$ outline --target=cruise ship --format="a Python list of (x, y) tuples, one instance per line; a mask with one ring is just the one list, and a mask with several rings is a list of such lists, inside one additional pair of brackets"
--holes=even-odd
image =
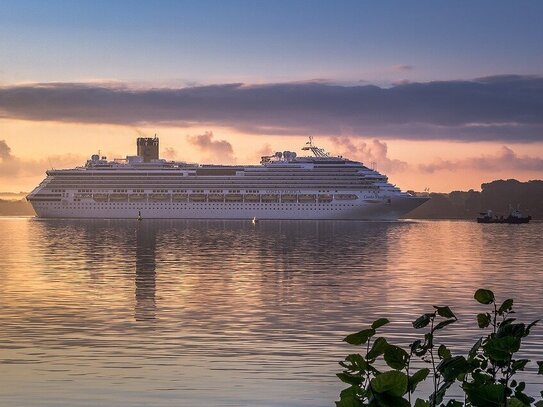
[(69, 169), (53, 169), (46, 172), (46, 177), (27, 197), (39, 218), (111, 218), (146, 219), (154, 218), (169, 219), (332, 219), (359, 220), (395, 220), (422, 204), (429, 198), (411, 195), (389, 183), (387, 177), (361, 163), (338, 156), (333, 156), (313, 144), (312, 137), (302, 149), (306, 156), (298, 156), (295, 152), (285, 151), (262, 157), (260, 165), (203, 165), (159, 159), (159, 138), (137, 138), (137, 155), (114, 160), (95, 154), (83, 166)]

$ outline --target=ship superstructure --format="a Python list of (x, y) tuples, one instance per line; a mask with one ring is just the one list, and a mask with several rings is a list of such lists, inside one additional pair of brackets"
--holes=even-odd
[(27, 197), (39, 217), (50, 218), (186, 218), (213, 219), (337, 219), (384, 220), (397, 219), (429, 199), (403, 192), (389, 183), (387, 177), (359, 162), (331, 155), (314, 145), (311, 139), (302, 150), (310, 152), (311, 156), (298, 157), (295, 152), (285, 151), (262, 157), (261, 165), (200, 165), (159, 159), (159, 142), (156, 138), (137, 138), (138, 154), (122, 160), (109, 161), (99, 155), (93, 155), (84, 166), (71, 169), (49, 170), (45, 179)]

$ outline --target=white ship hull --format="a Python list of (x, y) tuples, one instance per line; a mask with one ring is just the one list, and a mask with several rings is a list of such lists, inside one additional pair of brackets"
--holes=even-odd
[(91, 218), (114, 219), (137, 219), (140, 213), (142, 218), (147, 219), (289, 219), (297, 220), (304, 219), (384, 220), (391, 220), (398, 219), (423, 203), (427, 198), (400, 196), (389, 201), (375, 202), (364, 202), (357, 204), (325, 204), (317, 203), (305, 204), (257, 203), (252, 204), (244, 203), (133, 203), (128, 202), (113, 204), (109, 203), (83, 202), (34, 202), (33, 206), (39, 218)]

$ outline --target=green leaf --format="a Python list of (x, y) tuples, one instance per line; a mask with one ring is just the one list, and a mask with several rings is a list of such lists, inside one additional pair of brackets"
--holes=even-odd
[(476, 356), (477, 352), (481, 346), (482, 344), (483, 339), (481, 338), (479, 338), (477, 342), (473, 345), (468, 354), (469, 359), (473, 359)]
[(432, 314), (424, 314), (415, 320), (412, 324), (415, 329), (420, 329), (426, 326), (430, 323)]
[[(535, 403), (535, 407), (543, 407), (543, 400), (540, 400)], [(541, 397), (543, 397), (543, 391), (542, 390), (541, 394), (542, 392)]]
[[(359, 399), (356, 395), (348, 394), (343, 395), (343, 391), (340, 397), (340, 401), (335, 401), (336, 407), (359, 407), (366, 406)], [(350, 387), (349, 389), (345, 389), (347, 390), (351, 389)]]
[(468, 397), (468, 401), (470, 401), (474, 407), (500, 407), (503, 399), (505, 389), (502, 384), (495, 384), (473, 385), (466, 384), (464, 384), (464, 389)]
[(360, 401), (360, 396), (359, 392), (364, 393), (366, 392), (357, 386), (352, 386), (342, 390), (339, 396), (340, 401), (338, 403), (336, 400), (336, 406), (347, 407), (355, 406), (356, 407), (362, 406), (362, 403)]
[[(536, 362), (538, 366), (538, 373), (536, 374), (540, 375), (543, 375), (543, 361), (538, 361)], [(542, 393), (542, 398), (543, 396), (543, 391)]]
[(388, 366), (394, 369), (400, 370), (405, 368), (409, 355), (406, 351), (399, 347), (392, 345), (388, 345), (384, 353), (384, 359)]
[(499, 361), (505, 361), (509, 359), (511, 355), (519, 350), (521, 342), (519, 338), (508, 336), (507, 337), (497, 338), (490, 338), (487, 342), (483, 347), (485, 354), (492, 359)]
[(504, 301), (498, 310), (499, 315), (503, 315), (504, 312), (508, 312), (512, 310), (513, 304), (513, 299), (508, 299)]
[(450, 320), (446, 320), (439, 323), (434, 327), (434, 331), (439, 330), (457, 321), (455, 320), (457, 319), (448, 319)]
[(447, 359), (451, 357), (451, 353), (450, 351), (445, 345), (441, 344), (438, 349), (438, 356), (442, 359)]
[(494, 294), (492, 291), (485, 289), (479, 289), (475, 292), (474, 296), (475, 300), (482, 304), (489, 304), (493, 303), (495, 299)]
[(434, 307), (437, 311), (438, 315), (439, 315), (444, 318), (456, 318), (455, 314), (452, 311), (448, 306), (440, 307), (434, 306)]
[(364, 359), (360, 354), (349, 354), (344, 360), (352, 364), (349, 366), (345, 364), (340, 362), (342, 366), (352, 370), (355, 370), (360, 372), (364, 372), (367, 370), (368, 366), (367, 362)]
[(383, 393), (373, 393), (374, 399), (370, 403), (371, 406), (380, 407), (411, 407), (408, 401), (401, 397), (392, 395), (387, 392)]
[(414, 373), (413, 375), (408, 378), (408, 390), (412, 393), (414, 392), (418, 384), (426, 379), (430, 371), (428, 368), (423, 368)]
[(513, 397), (514, 398), (509, 399), (507, 405), (509, 407), (529, 407), (529, 403), (528, 405), (525, 404), (517, 398)]
[(526, 365), (529, 361), (528, 359), (519, 359), (521, 360), (517, 360), (513, 361), (512, 366), (513, 373), (514, 372), (521, 370), (520, 371), (524, 370), (524, 369)]
[(431, 404), (427, 401), (423, 400), (419, 398), (420, 399), (417, 399), (414, 405), (414, 407), (431, 407)]
[(442, 360), (437, 367), (437, 369), (447, 381), (454, 381), (460, 375), (468, 373), (470, 369), (469, 365), (467, 361), (464, 356), (457, 356)]
[(432, 394), (430, 397), (430, 401), (431, 401), (433, 405), (437, 405), (441, 403), (444, 397), (447, 390), (453, 383), (453, 381), (445, 381), (440, 387), (437, 391), (437, 392)]
[(366, 329), (358, 332), (358, 333), (351, 334), (344, 338), (344, 341), (352, 345), (361, 345), (365, 344), (368, 340), (368, 339), (374, 335), (375, 335), (375, 330), (371, 328), (370, 329)]
[(524, 406), (530, 406), (531, 404), (534, 400), (533, 398), (528, 396), (521, 391), (518, 390), (518, 388), (515, 392), (514, 397), (520, 401)]
[(343, 372), (344, 373), (339, 373), (335, 375), (343, 382), (352, 385), (360, 385), (362, 382), (362, 377), (353, 375), (352, 374)]
[(371, 326), (374, 330), (376, 330), (381, 327), (391, 322), (386, 318), (381, 318), (374, 321)]
[(383, 354), (388, 346), (388, 344), (385, 338), (381, 337), (378, 337), (374, 342), (371, 348), (366, 357), (368, 359), (375, 359), (379, 356)]
[(457, 401), (453, 399), (454, 400), (449, 400), (445, 406), (446, 407), (464, 407), (464, 404), (461, 402)]
[(408, 380), (407, 376), (402, 372), (394, 370), (377, 375), (371, 381), (372, 390), (377, 393), (387, 393), (393, 396), (401, 397), (407, 392)]
[(515, 324), (512, 323), (504, 325), (500, 325), (496, 334), (496, 337), (500, 338), (509, 336), (519, 338), (519, 339), (525, 336), (525, 328), (526, 330), (525, 324), (521, 323)]
[(540, 321), (539, 319), (535, 321), (534, 321), (527, 326), (525, 330), (525, 335), (523, 336), (528, 336), (530, 333), (530, 329)]
[(491, 315), (488, 313), (479, 313), (477, 316), (477, 321), (479, 328), (483, 329), (489, 326), (489, 325), (491, 321)]

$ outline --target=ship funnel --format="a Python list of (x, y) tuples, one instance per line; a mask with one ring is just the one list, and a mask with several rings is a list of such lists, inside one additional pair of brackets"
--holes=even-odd
[(159, 140), (156, 136), (153, 138), (137, 138), (137, 155), (143, 157), (143, 161), (147, 163), (152, 161), (151, 160), (159, 160)]

